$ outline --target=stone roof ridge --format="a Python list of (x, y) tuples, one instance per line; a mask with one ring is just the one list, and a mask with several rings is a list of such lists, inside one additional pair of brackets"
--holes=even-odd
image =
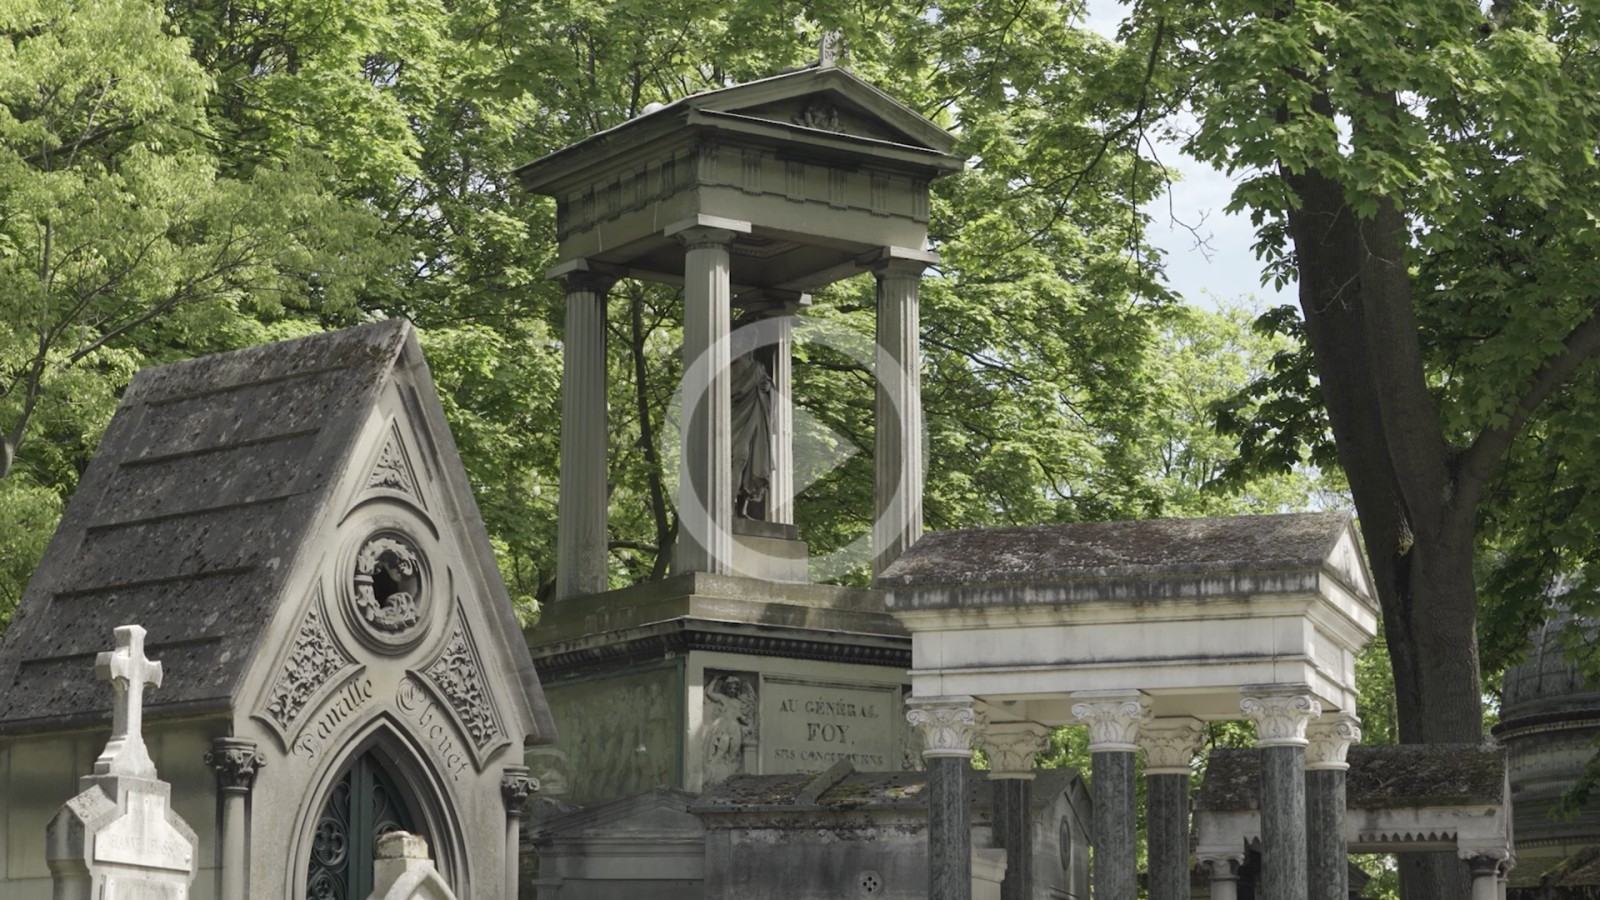
[(634, 820), (653, 818), (652, 814), (666, 813), (668, 817), (686, 826), (698, 827), (698, 821), (688, 813), (698, 795), (689, 791), (664, 785), (658, 785), (649, 790), (589, 807), (558, 808), (550, 814), (532, 818), (526, 828), (526, 835), (533, 840), (571, 835)]
[(1345, 511), (1198, 518), (1146, 519), (965, 529), (927, 533), (877, 578), (877, 586), (886, 588), (924, 584), (1013, 583), (1076, 578), (1099, 578), (1148, 574), (1217, 573), (1249, 570), (1310, 568), (1322, 565), (1351, 526), (1351, 514)]
[[(1428, 808), (1495, 805), (1510, 802), (1506, 794), (1506, 752), (1492, 741), (1475, 744), (1352, 745), (1348, 751), (1347, 806), (1350, 810)], [(1259, 809), (1259, 753), (1257, 749), (1212, 749), (1195, 803), (1195, 810), (1225, 812)]]
[(343, 474), (366, 416), (414, 336), (410, 323), (397, 319), (142, 370), (130, 383), (0, 644), (0, 734), (101, 725), (111, 708), (91, 677), (94, 658), (117, 625), (138, 624), (148, 630), (148, 654), (166, 667), (168, 684), (150, 699), (147, 719), (218, 712), (230, 705), (313, 522)]

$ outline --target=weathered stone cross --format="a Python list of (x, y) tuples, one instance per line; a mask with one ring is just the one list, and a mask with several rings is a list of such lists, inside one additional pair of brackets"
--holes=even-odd
[(111, 738), (93, 766), (95, 775), (112, 775), (151, 779), (156, 778), (156, 768), (148, 753), (142, 734), (143, 693), (146, 687), (160, 687), (162, 679), (162, 664), (146, 657), (144, 650), (145, 629), (137, 624), (115, 628), (116, 650), (98, 653), (94, 670), (97, 678), (110, 681), (114, 692), (113, 721)]

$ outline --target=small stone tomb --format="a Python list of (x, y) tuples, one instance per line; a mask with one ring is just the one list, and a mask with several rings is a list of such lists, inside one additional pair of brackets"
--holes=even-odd
[[(705, 826), (705, 900), (739, 900), (760, 896), (781, 896), (789, 900), (832, 900), (839, 897), (862, 897), (874, 900), (922, 900), (928, 892), (926, 772), (861, 773), (842, 763), (820, 775), (736, 776), (705, 793), (691, 808)], [(969, 780), (973, 857), (973, 897), (997, 896), (1002, 876), (1026, 870), (1031, 888), (1024, 896), (1041, 900), (1089, 897), (1088, 850), (1092, 816), (1088, 792), (1076, 770), (1035, 770), (1030, 807), (1031, 852), (1028, 859), (1010, 860), (995, 845), (991, 783)]]
[(576, 809), (546, 805), (533, 811), (526, 838), (539, 855), (539, 873), (533, 884), (536, 900), (621, 900), (647, 897), (653, 900), (701, 900), (704, 896), (705, 829), (689, 809), (697, 795), (678, 789), (664, 786), (592, 807)]
[(55, 882), (55, 900), (186, 900), (197, 870), (195, 833), (170, 807), (171, 785), (159, 780), (142, 736), (143, 690), (161, 686), (162, 665), (144, 656), (144, 628), (132, 625), (115, 628), (116, 650), (98, 654), (94, 674), (111, 682), (115, 700), (112, 736), (89, 774), (80, 779), (81, 793), (69, 800), (47, 827), (47, 860)]

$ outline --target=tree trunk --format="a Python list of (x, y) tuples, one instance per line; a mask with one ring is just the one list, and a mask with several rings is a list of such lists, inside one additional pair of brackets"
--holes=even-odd
[[(1288, 216), (1300, 278), (1300, 300), (1325, 406), (1360, 519), (1360, 525), (1375, 580), (1394, 671), (1400, 740), (1404, 743), (1475, 742), (1481, 738), (1481, 706), (1476, 643), (1476, 596), (1473, 576), (1476, 490), (1460, 491), (1434, 402), (1425, 378), (1404, 255), (1408, 242), (1404, 212), (1386, 201), (1373, 218), (1359, 219), (1348, 206), (1343, 185), (1314, 171), (1284, 175), (1301, 202)], [(1402, 857), (1402, 894), (1409, 900), (1455, 900), (1469, 893), (1466, 869), (1453, 857), (1431, 854)]]

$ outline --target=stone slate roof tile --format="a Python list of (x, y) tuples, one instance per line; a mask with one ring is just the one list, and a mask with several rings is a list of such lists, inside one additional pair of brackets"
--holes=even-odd
[[(1500, 748), (1472, 744), (1384, 746), (1355, 745), (1348, 748), (1347, 807), (1353, 810), (1368, 810), (1491, 804), (1505, 801), (1506, 753)], [(1259, 751), (1252, 749), (1216, 749), (1209, 754), (1203, 781), (1194, 806), (1198, 810), (1229, 812), (1259, 809)]]
[(1020, 583), (1167, 573), (1199, 573), (1319, 566), (1349, 524), (1350, 513), (1335, 512), (1180, 519), (1118, 521), (959, 530), (926, 534), (877, 578), (880, 587), (985, 583)]
[[(690, 809), (697, 814), (728, 814), (763, 811), (813, 809), (819, 812), (842, 812), (860, 810), (920, 809), (926, 807), (927, 772), (852, 772), (820, 795), (814, 805), (804, 802), (799, 794), (816, 776), (812, 774), (738, 775), (705, 791)], [(1080, 776), (1075, 769), (1037, 770), (1032, 795), (1034, 808), (1043, 808)], [(993, 791), (981, 772), (968, 779), (969, 800), (977, 808), (986, 809), (991, 805)]]
[(0, 733), (103, 724), (110, 711), (111, 693), (90, 676), (95, 654), (110, 647), (113, 627), (134, 622), (148, 629), (147, 651), (164, 665), (163, 688), (147, 695), (148, 718), (227, 709), (313, 522), (344, 467), (365, 418), (411, 335), (407, 323), (392, 321), (148, 369), (134, 377), (0, 645)]

